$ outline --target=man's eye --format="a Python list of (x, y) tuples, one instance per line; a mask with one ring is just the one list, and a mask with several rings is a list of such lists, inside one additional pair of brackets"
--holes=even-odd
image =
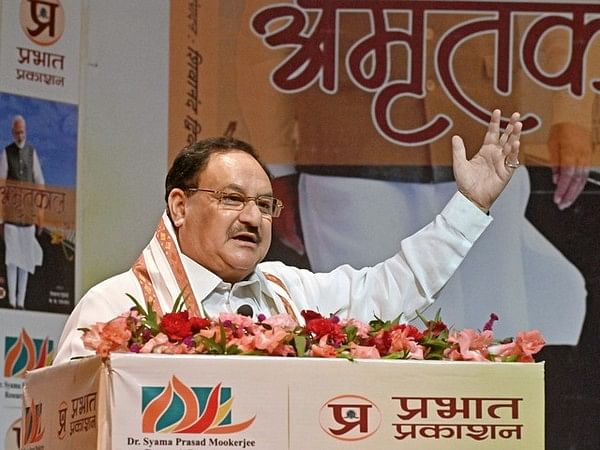
[(234, 205), (236, 205), (243, 204), (245, 200), (244, 196), (237, 194), (231, 193), (233, 194), (224, 194), (222, 198), (222, 201), (227, 204)]
[(273, 206), (273, 200), (269, 198), (261, 198), (257, 199), (257, 206), (262, 210), (270, 212)]

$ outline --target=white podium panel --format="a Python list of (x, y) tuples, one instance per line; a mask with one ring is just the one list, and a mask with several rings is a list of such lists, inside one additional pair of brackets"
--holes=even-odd
[(273, 450), (340, 449), (490, 449), (544, 449), (544, 364), (366, 360), (350, 361), (335, 359), (234, 356), (186, 356), (114, 354), (104, 364), (96, 357), (29, 372), (24, 387), (24, 416), (23, 449), (94, 449), (136, 450), (257, 449)]

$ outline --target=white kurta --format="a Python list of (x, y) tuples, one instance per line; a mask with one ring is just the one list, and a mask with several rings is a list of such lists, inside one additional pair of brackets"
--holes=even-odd
[[(493, 326), (497, 337), (514, 336), (518, 331), (539, 328), (548, 343), (576, 345), (583, 325), (586, 294), (584, 278), (577, 269), (524, 218), (530, 191), (529, 175), (525, 169), (519, 169), (491, 209), (495, 221), (487, 230), (485, 238), (478, 241), (465, 261), (440, 294), (436, 305), (442, 309), (442, 318), (454, 327), (481, 329), (491, 313), (496, 313), (501, 319)], [(409, 235), (427, 223), (455, 192), (455, 182), (431, 184), (381, 181), (357, 178), (331, 177), (301, 174), (299, 190), (301, 218), (306, 248), (313, 270), (328, 270), (343, 261), (357, 267), (371, 264), (392, 254), (403, 236)]]
[[(6, 248), (5, 257), (5, 265), (14, 265), (30, 273), (35, 273), (35, 266), (40, 266), (43, 261), (43, 252), (41, 247), (35, 236), (36, 229), (34, 225), (28, 226), (18, 226), (6, 223), (4, 226), (4, 240)], [(36, 150), (33, 150), (33, 173), (34, 183), (43, 185), (45, 182)], [(0, 154), (0, 179), (6, 179), (8, 172), (8, 164), (5, 149)]]
[[(399, 245), (400, 250), (390, 258), (374, 266), (357, 270), (347, 265), (341, 266), (328, 273), (316, 273), (288, 266), (278, 262), (266, 262), (259, 264), (256, 274), (261, 283), (265, 284), (263, 273), (273, 274), (284, 282), (291, 301), (298, 310), (309, 309), (319, 311), (325, 315), (332, 313), (365, 321), (371, 320), (375, 315), (385, 319), (392, 319), (402, 314), (405, 319), (413, 318), (416, 311), (429, 305), (460, 264), (475, 241), (491, 222), (491, 217), (484, 214), (462, 195), (457, 193), (434, 221), (412, 236), (403, 240)], [(79, 302), (67, 322), (57, 350), (56, 363), (66, 362), (73, 357), (91, 354), (89, 350), (84, 349), (79, 328), (88, 327), (97, 322), (106, 322), (131, 308), (132, 303), (125, 294), (129, 293), (138, 299), (143, 299), (142, 290), (132, 270), (106, 280), (92, 288)], [(185, 267), (196, 300), (201, 303), (214, 300), (214, 290), (221, 285), (221, 280), (213, 274), (201, 275), (202, 271), (190, 270), (186, 262)], [(256, 302), (261, 310), (268, 313), (261, 291), (268, 295), (272, 291), (268, 285), (256, 291)], [(174, 299), (170, 299), (170, 304), (161, 304), (163, 311), (169, 311)], [(231, 310), (224, 299), (223, 310)]]

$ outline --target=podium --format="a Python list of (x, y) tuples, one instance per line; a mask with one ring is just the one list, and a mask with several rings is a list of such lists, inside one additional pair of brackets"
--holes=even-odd
[(544, 363), (492, 363), (398, 360), (358, 360), (240, 356), (115, 354), (106, 361), (93, 357), (29, 372), (24, 382), (22, 448), (26, 450), (45, 449), (162, 450), (231, 449), (292, 450), (323, 449), (495, 449), (544, 449)]

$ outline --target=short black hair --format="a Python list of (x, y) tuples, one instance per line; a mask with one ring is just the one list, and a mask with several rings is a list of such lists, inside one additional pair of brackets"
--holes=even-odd
[(180, 151), (173, 162), (165, 180), (165, 201), (168, 202), (168, 198), (171, 191), (175, 188), (184, 189), (197, 186), (198, 177), (207, 165), (211, 155), (219, 153), (227, 153), (233, 151), (241, 151), (246, 153), (253, 157), (261, 166), (270, 178), (269, 173), (265, 165), (261, 161), (256, 150), (249, 144), (241, 140), (227, 137), (217, 137), (202, 140), (192, 144)]

